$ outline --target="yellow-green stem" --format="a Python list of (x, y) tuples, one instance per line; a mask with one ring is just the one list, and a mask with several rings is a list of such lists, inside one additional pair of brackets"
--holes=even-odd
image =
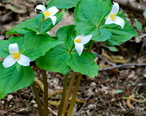
[(44, 90), (44, 115), (41, 116), (48, 116), (48, 88), (47, 75), (45, 70), (43, 70), (43, 76)]
[(69, 83), (69, 87), (68, 88), (66, 97), (63, 109), (63, 115), (65, 115), (68, 104), (68, 103), (71, 93), (75, 79), (75, 78), (77, 74), (76, 72), (73, 72), (71, 79)]
[(37, 105), (38, 105), (39, 113), (40, 116), (43, 116), (43, 112), (42, 105), (38, 92), (37, 87), (36, 89), (36, 84), (34, 83), (33, 82), (32, 87), (33, 91), (35, 96)]
[(66, 97), (66, 93), (68, 82), (68, 74), (65, 75), (65, 76), (63, 88), (62, 96), (60, 105), (58, 113), (58, 116), (62, 116), (63, 114), (63, 109)]
[(74, 105), (76, 98), (79, 87), (82, 77), (82, 74), (79, 73), (75, 87), (73, 95), (71, 101), (70, 105), (67, 116), (72, 116), (72, 112), (74, 107)]
[(91, 43), (87, 51), (90, 52), (91, 52), (92, 48), (93, 48), (94, 42), (95, 41), (91, 40)]

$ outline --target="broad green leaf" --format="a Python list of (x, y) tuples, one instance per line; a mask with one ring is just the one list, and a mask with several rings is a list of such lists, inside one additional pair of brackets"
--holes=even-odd
[(0, 77), (0, 99), (4, 98), (7, 94), (15, 91), (26, 87), (30, 85), (34, 82), (34, 78), (35, 78), (33, 71), (31, 68), (32, 67), (27, 66), (29, 67), (19, 66), (19, 70), (15, 67), (17, 67), (17, 64), (14, 65), (8, 68), (4, 68), (2, 65), (2, 62), (0, 62), (0, 72), (1, 70)]
[(94, 61), (96, 55), (91, 53), (85, 52), (82, 53), (80, 57), (77, 52), (72, 52), (71, 55), (71, 57), (69, 61), (67, 62), (71, 69), (75, 72), (79, 72), (83, 74), (88, 75), (90, 77), (92, 77), (97, 76), (98, 72), (98, 66)]
[(26, 20), (23, 22), (17, 25), (11, 29), (6, 33), (7, 35), (9, 34), (13, 34), (20, 33), (18, 34), (23, 35), (27, 33), (28, 31), (29, 33), (29, 30), (33, 31), (37, 31), (37, 29), (35, 25), (35, 18), (31, 18), (31, 19)]
[(76, 32), (74, 28), (74, 25), (70, 25), (63, 27), (58, 30), (56, 34), (58, 38), (59, 41), (63, 42), (64, 47), (68, 50), (71, 50), (74, 45), (74, 39), (76, 36)]
[(61, 46), (56, 46), (45, 54), (45, 55), (41, 57), (36, 60), (36, 63), (39, 68), (44, 69), (49, 71), (58, 72), (65, 74), (69, 72), (71, 68), (74, 72), (79, 72), (83, 74), (90, 76), (88, 77), (93, 77), (97, 75), (98, 73), (98, 67), (94, 61), (95, 56), (96, 55), (91, 53), (85, 52), (84, 51), (80, 57), (76, 51), (69, 52), (64, 48)]
[(82, 35), (82, 34), (87, 35), (92, 34), (92, 40), (99, 41), (104, 41), (110, 38), (111, 34), (111, 33), (104, 29), (100, 28), (100, 27), (104, 21), (106, 16), (107, 16), (111, 9), (111, 1), (109, 0), (92, 0), (92, 3), (91, 0), (80, 0), (80, 1), (76, 8), (75, 9), (75, 25), (78, 36), (79, 34)]
[(67, 61), (68, 61), (70, 56), (69, 55), (68, 51), (64, 48), (61, 46), (57, 46), (55, 47), (49, 51), (43, 56), (36, 60), (36, 63), (39, 68), (44, 69), (49, 71), (58, 72), (65, 74), (69, 72), (70, 70), (69, 66), (67, 65)]
[(52, 38), (48, 35), (47, 34), (45, 35), (36, 35), (36, 33), (31, 33), (33, 32), (25, 34), (24, 38), (22, 37), (12, 37), (8, 40), (4, 40), (6, 41), (5, 44), (7, 44), (3, 46), (6, 46), (1, 48), (3, 49), (0, 49), (0, 54), (1, 52), (3, 53), (1, 54), (0, 55), (0, 57), (4, 58), (9, 55), (9, 53), (8, 48), (9, 44), (16, 43), (18, 44), (20, 52), (28, 57), (33, 61), (41, 56), (45, 55), (46, 52), (49, 51), (49, 50), (57, 45), (61, 44), (62, 43)]
[(48, 5), (49, 7), (54, 6), (58, 7), (57, 8), (63, 9), (67, 8), (65, 9), (71, 8), (76, 6), (76, 4), (81, 0), (50, 0), (48, 3)]

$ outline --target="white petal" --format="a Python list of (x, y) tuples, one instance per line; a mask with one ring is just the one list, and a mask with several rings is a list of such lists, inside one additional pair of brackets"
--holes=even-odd
[(19, 53), (19, 51), (18, 44), (16, 43), (14, 44), (10, 44), (9, 47), (9, 52), (12, 53)]
[(122, 30), (124, 28), (125, 22), (123, 18), (122, 20), (122, 18), (117, 16), (116, 18), (117, 19), (112, 22), (120, 26), (121, 26)]
[(75, 48), (77, 51), (80, 56), (83, 50), (83, 44), (77, 43), (75, 43)]
[(112, 9), (110, 13), (111, 14), (117, 14), (119, 10), (119, 4), (115, 2), (112, 3), (114, 3), (112, 7)]
[(88, 36), (83, 36), (82, 39), (81, 43), (84, 44), (88, 43), (91, 39), (92, 37), (92, 35), (86, 35)]
[(51, 6), (48, 10), (51, 14), (51, 16), (53, 16), (59, 11), (54, 5), (52, 8)]
[(116, 16), (116, 19), (115, 20), (111, 20), (111, 18), (109, 17), (106, 19), (105, 24), (112, 24), (113, 23), (118, 25), (121, 26), (122, 30), (124, 27), (125, 23), (124, 19), (120, 18), (122, 17)]
[(4, 60), (2, 64), (5, 68), (9, 67), (16, 63), (16, 60), (10, 55), (8, 56), (7, 56)]
[(40, 10), (44, 13), (46, 10), (45, 6), (41, 4), (39, 5), (37, 5), (35, 9), (35, 11), (36, 13), (36, 10)]
[(52, 24), (55, 25), (57, 18), (56, 16), (50, 16), (51, 20), (52, 20)]
[(20, 58), (16, 61), (21, 65), (25, 66), (29, 66), (30, 65), (30, 61), (31, 61), (28, 57), (22, 54), (20, 54)]

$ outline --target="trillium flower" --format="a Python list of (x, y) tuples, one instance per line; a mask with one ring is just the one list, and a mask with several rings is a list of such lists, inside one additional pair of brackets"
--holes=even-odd
[(84, 44), (88, 43), (91, 39), (92, 35), (86, 35), (88, 36), (79, 35), (81, 36), (77, 36), (74, 40), (75, 45), (75, 49), (76, 49), (79, 55), (81, 55), (82, 52), (84, 47)]
[(107, 18), (105, 22), (105, 24), (109, 24), (113, 23), (118, 25), (121, 26), (122, 30), (124, 28), (125, 22), (121, 17), (117, 16), (117, 14), (119, 10), (119, 4), (114, 2), (114, 5), (113, 3), (112, 9)]
[(38, 10), (41, 10), (43, 13), (45, 17), (45, 19), (51, 18), (50, 19), (52, 20), (52, 24), (55, 25), (57, 18), (58, 17), (54, 16), (59, 10), (54, 6), (53, 6), (48, 9), (47, 10), (45, 6), (40, 4), (41, 5), (37, 5), (35, 9), (35, 13), (37, 9)]
[(10, 44), (8, 50), (9, 48), (9, 51), (10, 55), (5, 58), (2, 64), (5, 68), (9, 67), (16, 63), (16, 62), (20, 64), (21, 65), (25, 66), (29, 66), (30, 65), (30, 61), (31, 61), (28, 57), (24, 55), (19, 53), (19, 49), (17, 43), (13, 43), (15, 44)]

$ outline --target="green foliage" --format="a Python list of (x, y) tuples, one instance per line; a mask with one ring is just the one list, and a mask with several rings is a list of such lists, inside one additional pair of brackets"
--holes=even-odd
[(6, 33), (7, 35), (9, 34), (13, 34), (20, 33), (18, 34), (23, 35), (28, 32), (30, 32), (24, 28), (26, 28), (36, 31), (37, 31), (37, 29), (34, 22), (35, 22), (35, 18), (31, 18), (31, 19), (26, 20), (23, 22), (17, 25), (11, 29)]
[(140, 31), (142, 30), (142, 24), (138, 21), (136, 21), (135, 24), (137, 29)]
[(0, 99), (2, 99), (7, 94), (15, 91), (26, 87), (32, 84), (34, 80), (35, 77), (33, 71), (30, 66), (26, 67), (20, 66), (20, 64), (18, 69), (17, 66), (18, 68), (17, 64), (13, 65), (13, 66), (8, 68), (4, 68), (2, 65), (2, 62), (0, 62), (0, 71), (1, 69), (0, 78)]
[[(15, 34), (17, 33), (21, 35), (24, 35), (29, 32), (35, 32), (40, 34), (41, 33), (45, 33), (50, 30), (50, 29), (54, 27), (54, 25), (52, 23), (51, 19), (49, 18), (45, 20), (44, 21), (44, 17), (43, 14), (39, 14), (34, 18), (33, 18), (26, 20), (23, 22), (17, 25), (11, 29), (6, 33), (7, 35), (10, 34)], [(57, 13), (56, 15), (57, 19), (56, 23), (60, 22), (64, 13)]]
[(69, 72), (70, 70), (70, 69), (76, 72), (80, 72), (81, 73), (89, 76), (92, 77), (96, 76), (98, 72), (98, 67), (95, 63), (94, 61), (95, 55), (90, 53), (85, 52), (84, 51), (80, 57), (75, 50), (76, 49), (72, 49), (74, 46), (74, 38), (76, 37), (75, 32), (74, 25), (71, 25), (63, 27), (58, 30), (57, 35), (59, 41), (63, 42), (63, 44), (59, 46), (54, 47), (54, 48), (49, 51), (43, 56), (36, 60), (36, 63), (38, 67), (43, 69), (55, 72), (59, 72), (65, 74)]
[(64, 9), (64, 8), (68, 9), (69, 8), (75, 7), (76, 5), (80, 0), (50, 0), (48, 3), (48, 7), (55, 6), (58, 8)]
[(49, 71), (58, 72), (65, 74), (69, 72), (70, 70), (69, 66), (67, 65), (67, 61), (68, 61), (70, 56), (69, 55), (69, 54), (66, 49), (61, 46), (56, 46), (56, 47), (47, 52), (45, 55), (36, 60), (36, 63), (39, 68), (44, 69)]
[(96, 63), (95, 64), (94, 60), (96, 57), (96, 55), (91, 53), (85, 52), (84, 51), (80, 57), (77, 52), (72, 52), (71, 55), (71, 57), (69, 61), (68, 60), (68, 64), (74, 72), (80, 72), (82, 74), (88, 75), (90, 77), (95, 77), (98, 73), (98, 67)]
[[(26, 36), (23, 37), (12, 37), (8, 40), (6, 42), (2, 42), (5, 44), (0, 44), (2, 52), (1, 50), (0, 53), (0, 57), (3, 57), (4, 58), (9, 55), (8, 46), (9, 44), (16, 43), (18, 44), (20, 52), (28, 57), (33, 61), (43, 55), (52, 48), (55, 47), (55, 46), (60, 44), (61, 42), (58, 41), (52, 38), (48, 35), (47, 34), (45, 35), (36, 35), (35, 33), (31, 32), (24, 35)], [(3, 46), (5, 47), (2, 47)]]
[(88, 77), (93, 77), (97, 75), (98, 71), (98, 67), (94, 61), (95, 57), (95, 54), (88, 53), (84, 51), (80, 57), (76, 51), (71, 52), (71, 53), (61, 46), (56, 46), (56, 47), (49, 51), (43, 56), (36, 60), (36, 63), (38, 67), (49, 71), (58, 72), (65, 74), (69, 72), (71, 68), (74, 72), (79, 72), (83, 74), (90, 76)]
[(71, 50), (71, 49), (74, 45), (74, 39), (76, 36), (76, 32), (74, 28), (76, 27), (73, 25), (67, 25), (69, 26), (62, 27), (57, 31), (56, 36), (57, 36), (59, 41), (63, 42), (63, 45), (68, 51)]
[[(118, 45), (124, 42), (137, 35), (133, 28), (120, 12), (117, 15), (122, 18), (125, 22), (123, 30), (119, 25), (115, 24), (105, 24), (105, 21), (112, 8), (111, 0), (91, 0), (74, 0), (50, 0), (47, 8), (50, 8), (52, 6), (56, 6), (57, 8), (66, 9), (70, 8), (75, 7), (74, 17), (75, 21), (75, 25), (70, 25), (62, 27), (58, 29), (55, 37), (51, 37), (46, 33), (51, 30), (55, 25), (52, 24), (52, 18), (45, 19), (43, 13), (36, 15), (36, 17), (27, 20), (17, 25), (7, 32), (6, 34), (20, 34), (22, 37), (12, 37), (7, 40), (0, 40), (0, 57), (5, 58), (10, 54), (8, 48), (10, 44), (17, 43), (21, 54), (23, 54), (29, 58), (33, 61), (35, 61), (38, 67), (46, 70), (55, 72), (59, 72), (63, 74), (67, 74), (70, 70), (92, 77), (96, 76), (98, 73), (98, 65), (93, 61), (96, 57), (95, 54), (84, 51), (79, 55), (75, 47), (74, 42), (75, 37), (82, 35), (84, 36), (88, 35), (92, 35), (92, 41), (104, 41), (111, 45)], [(1, 61), (0, 64), (0, 71), (1, 69), (0, 78), (0, 99), (4, 97), (5, 95), (9, 93), (28, 86), (32, 84), (34, 80), (34, 75), (32, 70), (30, 66), (25, 67), (17, 63), (8, 68), (4, 68)], [(56, 24), (60, 22), (64, 13), (59, 12), (55, 15), (57, 19)], [(119, 51), (113, 46), (106, 46), (109, 50), (114, 51)], [(86, 47), (87, 49), (91, 47), (90, 42), (85, 45), (79, 44)], [(136, 27), (140, 30), (143, 29), (137, 21)], [(119, 89), (116, 93), (120, 93)]]
[(110, 0), (95, 0), (91, 2), (90, 0), (80, 0), (80, 1), (76, 8), (75, 9), (75, 22), (76, 30), (78, 35), (86, 35), (93, 34), (92, 39), (96, 41), (104, 41), (108, 39), (110, 39), (111, 33), (109, 32), (105, 29), (100, 27), (105, 19), (106, 15), (107, 16), (111, 9), (111, 4)]
[(97, 41), (106, 41), (108, 44), (113, 45), (118, 45), (130, 39), (134, 36), (137, 36), (137, 34), (128, 22), (123, 16), (124, 15), (119, 14), (119, 16), (123, 18), (125, 20), (125, 24), (124, 29), (121, 29), (121, 27), (117, 25), (113, 24), (107, 24), (109, 25), (104, 24), (106, 18), (108, 14), (111, 9), (111, 4), (110, 0), (97, 0), (92, 2), (89, 0), (81, 0), (77, 6), (75, 10), (75, 25), (77, 33), (80, 34), (88, 35), (91, 34), (93, 35), (92, 40)]

